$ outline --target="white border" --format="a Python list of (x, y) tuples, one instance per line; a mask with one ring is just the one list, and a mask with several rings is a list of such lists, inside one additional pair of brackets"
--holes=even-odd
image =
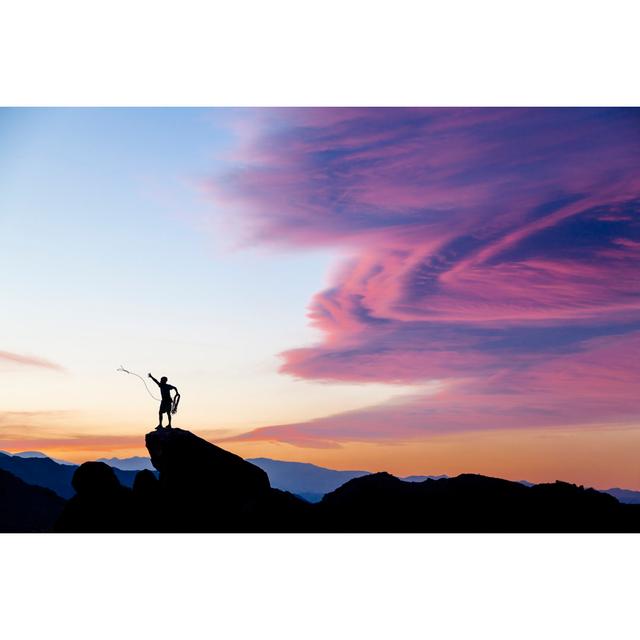
[(3, 636), (12, 640), (52, 637), (104, 640), (140, 638), (308, 639), (464, 638), (498, 640), (637, 638), (637, 577), (640, 565), (636, 536), (492, 535), (170, 535), (10, 536), (0, 537), (4, 554), (0, 597), (3, 607)]
[(154, 0), (57, 0), (21, 0), (3, 8), (0, 24), (0, 103), (16, 105), (230, 105), (234, 106), (327, 105), (503, 105), (638, 105), (637, 58), (637, 4), (631, 0), (614, 0), (607, 5), (595, 0), (539, 0), (528, 2), (508, 0), (451, 0), (447, 2), (396, 0), (392, 3), (375, 0), (325, 0), (317, 3), (299, 0), (258, 0), (158, 2)]
[[(0, 23), (0, 105), (638, 105), (640, 85), (637, 81), (637, 19), (634, 2), (552, 1), (396, 2), (329, 0), (318, 3), (291, 0), (165, 3), (153, 1), (22, 0), (3, 7)], [(218, 536), (4, 536), (0, 536), (3, 569), (0, 584), (3, 636), (15, 640), (38, 637), (91, 638), (293, 638), (400, 638), (417, 637), (481, 639), (629, 638), (637, 636), (635, 597), (639, 565), (638, 536)]]

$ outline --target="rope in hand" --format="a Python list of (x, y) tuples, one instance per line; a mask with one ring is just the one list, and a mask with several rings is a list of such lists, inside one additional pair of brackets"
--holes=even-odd
[(176, 393), (173, 400), (171, 413), (174, 415), (177, 413), (178, 407), (180, 400), (180, 394), (179, 394), (176, 389)]
[(156, 401), (160, 401), (160, 398), (155, 397), (151, 391), (150, 391), (146, 381), (143, 377), (136, 373), (127, 370), (121, 365), (117, 370), (137, 377), (142, 381), (148, 394)]

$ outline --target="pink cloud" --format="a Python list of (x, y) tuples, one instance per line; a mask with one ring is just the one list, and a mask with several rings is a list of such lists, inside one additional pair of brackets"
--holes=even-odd
[[(637, 347), (640, 315), (640, 111), (631, 109), (305, 109), (268, 111), (243, 139), (232, 171), (209, 181), (209, 192), (237, 219), (252, 242), (288, 247), (338, 247), (352, 255), (335, 273), (331, 287), (314, 295), (309, 308), (309, 321), (323, 333), (320, 343), (282, 353), (284, 373), (308, 379), (412, 384), (432, 379), (447, 381), (440, 395), (296, 425), (267, 427), (245, 437), (296, 438), (328, 443), (357, 435), (371, 439), (420, 433), (429, 430), (568, 423), (638, 417), (636, 364), (623, 356)], [(580, 389), (592, 389), (584, 398)]]
[(581, 352), (525, 360), (485, 377), (476, 376), (460, 377), (442, 385), (442, 389), (437, 392), (300, 423), (265, 427), (228, 439), (234, 441), (278, 441), (304, 447), (337, 447), (346, 442), (405, 442), (435, 434), (494, 429), (526, 429), (538, 427), (597, 426), (624, 424), (637, 419), (640, 409), (637, 390), (640, 385), (640, 369), (636, 362), (640, 341), (640, 331), (630, 336), (600, 338), (583, 343)]
[(4, 362), (13, 365), (27, 366), (45, 368), (60, 371), (64, 371), (63, 367), (57, 364), (42, 358), (38, 357), (17, 354), (5, 351), (0, 351), (0, 363)]

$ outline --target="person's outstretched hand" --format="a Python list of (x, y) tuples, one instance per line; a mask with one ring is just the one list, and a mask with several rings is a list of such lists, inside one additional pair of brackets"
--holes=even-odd
[(151, 373), (148, 373), (148, 377), (151, 378), (152, 377)]

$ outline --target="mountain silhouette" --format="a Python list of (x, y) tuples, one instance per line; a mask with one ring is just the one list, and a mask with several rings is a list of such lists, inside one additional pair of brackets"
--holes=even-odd
[(60, 464), (67, 465), (72, 465), (75, 464), (61, 459), (53, 458), (44, 453), (37, 451), (28, 451), (12, 453), (2, 450), (0, 450), (0, 454), (3, 454), (15, 457), (22, 458), (47, 458), (52, 460)]
[(324, 531), (363, 532), (607, 532), (640, 531), (640, 509), (633, 505), (620, 504), (613, 496), (560, 481), (528, 487), (520, 483), (473, 474), (463, 474), (453, 478), (430, 479), (417, 483), (405, 482), (386, 473), (377, 473), (350, 481), (325, 497), (319, 505), (320, 515), (318, 521)]
[[(44, 455), (35, 457), (28, 456), (24, 457), (0, 453), (0, 469), (4, 469), (29, 484), (44, 487), (52, 490), (62, 498), (71, 498), (75, 493), (72, 483), (73, 476), (79, 466), (69, 463), (63, 463), (55, 462)], [(132, 471), (124, 471), (117, 469), (115, 473), (120, 482), (125, 486), (132, 487), (136, 473)]]
[[(271, 486), (289, 492), (310, 502), (319, 502), (324, 495), (334, 490), (351, 479), (372, 473), (364, 470), (346, 471), (336, 470), (308, 463), (284, 461), (267, 458), (248, 458), (247, 461), (263, 469), (268, 475)], [(149, 457), (143, 456), (134, 456), (126, 458), (98, 458), (97, 461), (104, 462), (114, 468), (123, 486), (132, 487), (136, 471), (148, 469), (156, 473)], [(622, 488), (597, 489), (597, 491), (611, 495), (623, 503), (640, 504), (640, 492)], [(31, 452), (11, 453), (0, 450), (0, 454), (17, 457), (34, 457), (47, 458), (59, 464), (77, 467), (74, 463), (50, 457), (40, 452)], [(427, 479), (439, 479), (449, 477), (445, 475), (412, 475), (399, 477), (402, 481), (421, 482)], [(69, 482), (65, 491), (58, 494), (69, 498), (73, 493)], [(54, 488), (46, 480), (41, 483), (35, 481), (31, 483)], [(524, 480), (518, 480), (522, 485), (531, 486), (535, 484)]]
[(342, 471), (334, 470), (307, 463), (282, 461), (265, 458), (254, 458), (246, 460), (266, 471), (268, 476), (271, 486), (297, 495), (311, 502), (319, 502), (323, 495), (334, 490), (346, 482), (354, 478), (369, 474), (369, 471), (348, 470)]
[(409, 475), (411, 476), (406, 476), (399, 478), (402, 480), (408, 482), (423, 482), (424, 480), (431, 479), (437, 480), (447, 478), (449, 477), (446, 475), (438, 475), (434, 476), (424, 475)]
[(137, 471), (145, 469), (153, 470), (153, 465), (148, 457), (137, 456), (133, 456), (128, 458), (119, 458), (115, 457), (109, 458), (98, 458), (97, 461), (106, 463), (108, 465), (116, 469), (127, 471)]
[(610, 495), (614, 496), (619, 502), (629, 504), (636, 504), (640, 505), (640, 491), (630, 490), (616, 487), (603, 490), (599, 490)]
[(29, 484), (7, 471), (0, 469), (0, 532), (43, 532), (50, 531), (62, 512), (65, 502), (62, 498), (49, 489)]
[(526, 486), (522, 483), (472, 474), (419, 481), (406, 481), (384, 472), (364, 475), (350, 480), (325, 496), (318, 504), (312, 504), (271, 486), (267, 474), (259, 467), (185, 430), (175, 428), (154, 431), (146, 435), (145, 441), (158, 476), (149, 470), (138, 471), (132, 489), (122, 487), (113, 468), (101, 462), (86, 462), (75, 471), (73, 482), (78, 494), (69, 500), (55, 529), (60, 531), (261, 532), (640, 532), (640, 505), (620, 504), (614, 497), (594, 490), (562, 482)]

